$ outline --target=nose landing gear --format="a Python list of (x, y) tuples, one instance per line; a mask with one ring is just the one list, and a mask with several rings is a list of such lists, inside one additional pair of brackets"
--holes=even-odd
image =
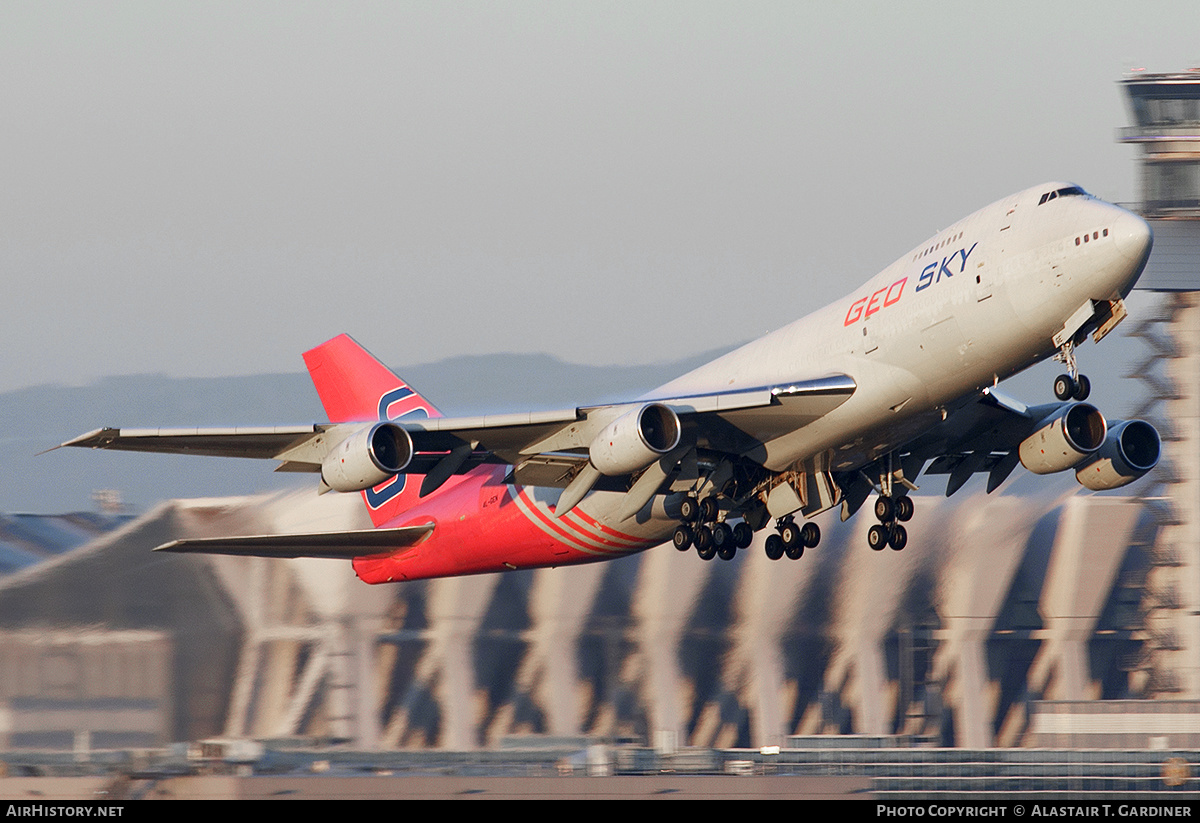
[(1070, 399), (1081, 401), (1085, 400), (1090, 394), (1090, 381), (1086, 376), (1079, 373), (1074, 353), (1074, 344), (1072, 340), (1067, 340), (1053, 359), (1063, 363), (1067, 369), (1067, 374), (1059, 375), (1054, 382), (1054, 393), (1057, 399), (1064, 401)]

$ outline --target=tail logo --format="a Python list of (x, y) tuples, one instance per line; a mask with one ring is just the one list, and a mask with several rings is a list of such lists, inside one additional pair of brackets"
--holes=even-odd
[(382, 421), (399, 419), (417, 414), (426, 418), (436, 415), (432, 407), (422, 398), (404, 384), (383, 394), (380, 398), (378, 404), (378, 419)]

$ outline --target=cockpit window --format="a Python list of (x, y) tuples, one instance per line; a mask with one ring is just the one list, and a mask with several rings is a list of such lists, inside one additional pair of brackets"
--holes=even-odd
[(1059, 197), (1076, 196), (1087, 196), (1087, 192), (1077, 186), (1071, 186), (1048, 192), (1043, 194), (1039, 201), (1039, 206), (1049, 201)]

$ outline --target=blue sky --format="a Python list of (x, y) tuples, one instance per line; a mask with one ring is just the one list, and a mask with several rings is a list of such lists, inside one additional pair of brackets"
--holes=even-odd
[(227, 375), (300, 370), (299, 352), (345, 330), (397, 367), (466, 353), (540, 351), (588, 364), (660, 362), (754, 337), (841, 296), (947, 223), (1005, 194), (1047, 179), (1069, 179), (1110, 200), (1136, 198), (1135, 153), (1112, 138), (1128, 118), (1116, 82), (1133, 67), (1172, 72), (1200, 65), (1200, 3), (1164, 3), (408, 3), (70, 3), (43, 0), (0, 7), (0, 109), (0, 268), (8, 288), (1, 332), (0, 391), (46, 383), (79, 384), (113, 374)]

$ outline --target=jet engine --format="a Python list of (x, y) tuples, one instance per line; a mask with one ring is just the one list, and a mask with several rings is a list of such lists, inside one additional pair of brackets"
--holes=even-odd
[(592, 442), (589, 448), (590, 462), (602, 475), (619, 476), (642, 469), (677, 446), (681, 436), (681, 423), (676, 413), (670, 407), (657, 403), (649, 403), (638, 409), (628, 412), (607, 425)]
[(1067, 470), (1076, 466), (1104, 445), (1107, 432), (1107, 425), (1103, 416), (1095, 407), (1085, 403), (1075, 403), (1063, 407), (1041, 422), (1038, 429), (1018, 446), (1020, 462), (1031, 472), (1043, 475)]
[(321, 475), (325, 484), (338, 492), (353, 492), (372, 488), (404, 470), (411, 461), (414, 451), (413, 439), (406, 430), (389, 421), (361, 427), (331, 450), (322, 462)]
[(1087, 463), (1076, 470), (1076, 477), (1080, 483), (1091, 490), (1100, 491), (1122, 487), (1143, 476), (1157, 465), (1161, 454), (1161, 442), (1157, 430), (1149, 423), (1139, 420), (1117, 422), (1111, 429), (1103, 445)]

